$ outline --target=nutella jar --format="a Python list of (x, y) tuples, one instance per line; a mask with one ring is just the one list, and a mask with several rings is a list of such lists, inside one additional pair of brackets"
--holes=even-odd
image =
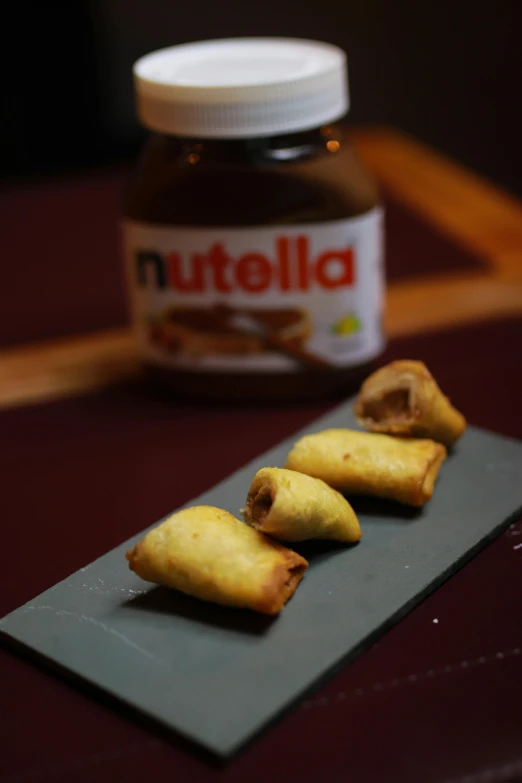
[(376, 189), (351, 149), (338, 122), (348, 111), (346, 59), (342, 50), (324, 43), (290, 39), (253, 38), (212, 41), (170, 47), (141, 58), (134, 67), (138, 109), (142, 123), (153, 132), (126, 197), (124, 233), (134, 321), (141, 357), (151, 372), (179, 391), (195, 396), (227, 400), (298, 399), (349, 391), (359, 383), (383, 349), (382, 314), (384, 291), (382, 216)]

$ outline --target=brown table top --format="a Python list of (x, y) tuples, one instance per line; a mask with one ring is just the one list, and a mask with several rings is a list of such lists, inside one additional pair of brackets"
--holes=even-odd
[[(338, 674), (309, 701), (274, 726), (227, 767), (218, 770), (171, 736), (167, 738), (128, 714), (75, 689), (5, 651), (1, 670), (4, 715), (2, 766), (14, 777), (85, 780), (136, 779), (171, 772), (178, 780), (263, 780), (268, 776), (309, 779), (323, 771), (329, 779), (431, 781), (443, 783), (473, 771), (521, 764), (522, 696), (521, 550), (522, 519), (438, 590), (361, 657)], [(3, 524), (1, 614), (13, 609), (228, 474), (232, 470), (324, 411), (328, 404), (235, 409), (168, 401), (136, 385), (6, 412), (0, 418)], [(520, 360), (510, 346), (522, 342), (522, 319), (509, 319), (391, 342), (386, 358), (420, 356), (427, 361), (456, 404), (466, 411), (471, 423), (484, 425), (506, 434), (522, 436), (522, 418), (518, 409), (522, 377)]]
[[(2, 704), (0, 774), (3, 780), (135, 780), (168, 775), (176, 781), (310, 780), (322, 774), (328, 781), (409, 781), (477, 783), (522, 779), (522, 581), (522, 520), (516, 523), (354, 662), (222, 768), (183, 743), (92, 692), (71, 685), (5, 650), (1, 651)], [(124, 333), (106, 333), (98, 337), (8, 352), (3, 385), (5, 410), (0, 417), (3, 539), (0, 555), (3, 589), (0, 594), (0, 614), (8, 612), (219, 480), (252, 457), (324, 412), (335, 401), (289, 406), (233, 408), (166, 400), (128, 378), (134, 374), (131, 343)], [(391, 195), (391, 237), (408, 257), (396, 268), (390, 331), (393, 337), (384, 359), (411, 357), (425, 360), (457, 406), (463, 408), (471, 423), (522, 438), (521, 387), (522, 310), (517, 305), (517, 244), (507, 249), (506, 229), (498, 230), (498, 256), (487, 253), (488, 233), (480, 252), (467, 237), (463, 219), (459, 241), (449, 228), (441, 239), (440, 206), (421, 207), (419, 221), (400, 178), (396, 186), (383, 160), (398, 153), (385, 137), (369, 134), (357, 142), (372, 159)], [(412, 293), (447, 291), (456, 286), (437, 302), (441, 318), (434, 322), (435, 308), (415, 327), (398, 305)], [(453, 248), (455, 273), (440, 265), (420, 280), (406, 271), (412, 264), (411, 248), (433, 259), (445, 242)], [(108, 356), (119, 354), (123, 345), (127, 352), (115, 371), (101, 373)], [(489, 281), (493, 294), (488, 303), (480, 300), (478, 283)], [(14, 408), (14, 402), (42, 400), (59, 395), (55, 402)], [(99, 372), (93, 384), (87, 371), (95, 366)], [(452, 302), (458, 306), (449, 321), (446, 313)], [(106, 387), (96, 394), (78, 394), (89, 389)], [(506, 213), (517, 206), (506, 196)], [(422, 153), (413, 145), (413, 158)]]

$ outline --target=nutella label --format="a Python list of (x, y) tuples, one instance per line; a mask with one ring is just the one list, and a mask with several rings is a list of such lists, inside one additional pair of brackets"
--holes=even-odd
[(337, 368), (360, 364), (378, 355), (383, 348), (382, 321), (384, 282), (381, 209), (376, 208), (360, 217), (330, 222), (258, 228), (192, 228), (160, 226), (128, 221), (124, 225), (127, 264), (135, 325), (142, 357), (155, 365), (189, 370), (247, 372), (300, 370), (304, 368)]

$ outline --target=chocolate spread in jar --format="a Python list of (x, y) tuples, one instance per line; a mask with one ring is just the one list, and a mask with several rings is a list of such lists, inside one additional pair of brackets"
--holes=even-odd
[[(347, 111), (344, 55), (337, 48), (312, 42), (254, 39), (254, 44), (240, 39), (177, 47), (150, 55), (137, 63), (135, 69), (142, 120), (156, 132), (148, 144), (125, 199), (126, 247), (138, 340), (145, 364), (177, 390), (196, 396), (230, 400), (304, 398), (348, 390), (358, 384), (382, 349), (382, 301), (383, 289), (381, 216), (376, 189), (350, 148), (343, 128), (333, 122)], [(326, 81), (316, 95), (310, 85), (303, 102), (301, 81), (293, 104), (294, 75), (282, 75), (279, 82), (265, 84), (264, 70), (268, 49), (283, 72), (291, 61), (295, 72), (307, 58)], [(238, 85), (237, 61), (249, 57), (251, 85)], [(288, 100), (280, 102), (272, 94), (282, 79), (290, 92)], [(189, 83), (206, 79), (214, 84), (200, 87), (196, 102)], [(211, 63), (213, 79), (204, 76)], [(227, 103), (237, 94), (229, 113)]]

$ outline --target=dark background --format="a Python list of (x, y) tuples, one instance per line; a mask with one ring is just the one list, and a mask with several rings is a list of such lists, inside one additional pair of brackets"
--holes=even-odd
[(522, 194), (522, 170), (520, 104), (522, 97), (522, 4), (521, 0), (431, 0), (249, 0), (183, 0), (69, 0), (20, 2), (16, 5), (9, 3), (2, 13), (2, 135), (0, 173), (5, 177), (29, 177), (85, 168), (133, 158), (143, 136), (134, 117), (131, 65), (141, 55), (159, 47), (202, 38), (242, 35), (283, 35), (316, 38), (336, 43), (348, 51), (352, 102), (350, 121), (359, 124), (386, 124), (401, 128), (513, 191)]

